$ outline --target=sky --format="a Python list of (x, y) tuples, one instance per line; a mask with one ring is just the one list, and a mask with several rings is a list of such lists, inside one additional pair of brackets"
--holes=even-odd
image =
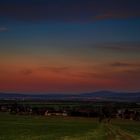
[(53, 93), (68, 93), (91, 92), (97, 90), (133, 91), (140, 91), (140, 0), (19, 0), (0, 0), (0, 91), (5, 92)]

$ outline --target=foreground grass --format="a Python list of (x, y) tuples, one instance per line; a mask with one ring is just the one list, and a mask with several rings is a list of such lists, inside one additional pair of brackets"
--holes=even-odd
[(19, 116), (4, 114), (0, 114), (0, 140), (58, 140), (62, 138), (62, 137), (73, 136), (79, 136), (82, 134), (86, 133), (91, 130), (93, 130), (97, 128), (97, 123), (93, 120), (94, 119), (90, 120), (79, 118), (61, 118), (57, 117), (53, 118), (40, 117), (28, 116)]
[(5, 114), (0, 114), (0, 140), (140, 140), (140, 123), (138, 123), (131, 121), (123, 121), (119, 120), (115, 121), (114, 120), (112, 124), (99, 124), (96, 119), (78, 118), (72, 118), (52, 117), (48, 118), (44, 117), (26, 116), (20, 116)]

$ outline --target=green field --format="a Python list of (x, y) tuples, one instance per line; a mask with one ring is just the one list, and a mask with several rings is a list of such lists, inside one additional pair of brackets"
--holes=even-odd
[(140, 122), (127, 121), (117, 120), (113, 120), (112, 123), (108, 124), (105, 123), (99, 124), (97, 120), (95, 119), (89, 118), (72, 118), (68, 117), (64, 118), (60, 117), (49, 117), (51, 118), (46, 117), (30, 116), (26, 116), (10, 115), (5, 113), (1, 113), (0, 116), (0, 140), (140, 140)]

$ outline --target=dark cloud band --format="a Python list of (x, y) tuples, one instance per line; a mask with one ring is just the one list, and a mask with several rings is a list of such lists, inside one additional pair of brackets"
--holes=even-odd
[(90, 21), (117, 18), (122, 18), (120, 19), (127, 18), (140, 17), (140, 7), (139, 9), (140, 2), (137, 0), (108, 0), (94, 0), (96, 1), (88, 0), (80, 0), (82, 1), (76, 0), (47, 0), (32, 0), (26, 1), (28, 0), (22, 1), (24, 0), (20, 1), (15, 0), (13, 1), (5, 0), (4, 2), (0, 2), (0, 17), (4, 17), (12, 19), (25, 20), (30, 21), (35, 20), (33, 21), (48, 20), (52, 20), (73, 21)]
[(115, 63), (111, 63), (110, 66), (115, 67), (140, 67), (140, 64), (131, 63), (123, 62), (113, 62)]

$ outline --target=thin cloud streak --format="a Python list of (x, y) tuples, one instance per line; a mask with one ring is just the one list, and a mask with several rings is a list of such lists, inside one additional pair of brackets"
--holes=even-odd
[(97, 44), (96, 46), (94, 45), (90, 45), (95, 47), (93, 48), (108, 50), (113, 51), (117, 52), (115, 51), (122, 52), (139, 52), (140, 50), (140, 42), (113, 42), (115, 43), (111, 43)]
[(113, 62), (115, 63), (111, 63), (110, 66), (113, 67), (140, 67), (140, 64), (131, 63), (123, 62)]
[(56, 73), (61, 73), (65, 72), (69, 70), (69, 67), (54, 67), (46, 66), (42, 66), (44, 67), (40, 67), (39, 69), (45, 71), (43, 70)]
[(26, 70), (22, 70), (21, 73), (26, 76), (28, 76), (32, 74), (33, 72), (33, 70), (29, 69), (24, 69)]
[(8, 28), (4, 27), (0, 27), (0, 32), (4, 32), (8, 31)]

